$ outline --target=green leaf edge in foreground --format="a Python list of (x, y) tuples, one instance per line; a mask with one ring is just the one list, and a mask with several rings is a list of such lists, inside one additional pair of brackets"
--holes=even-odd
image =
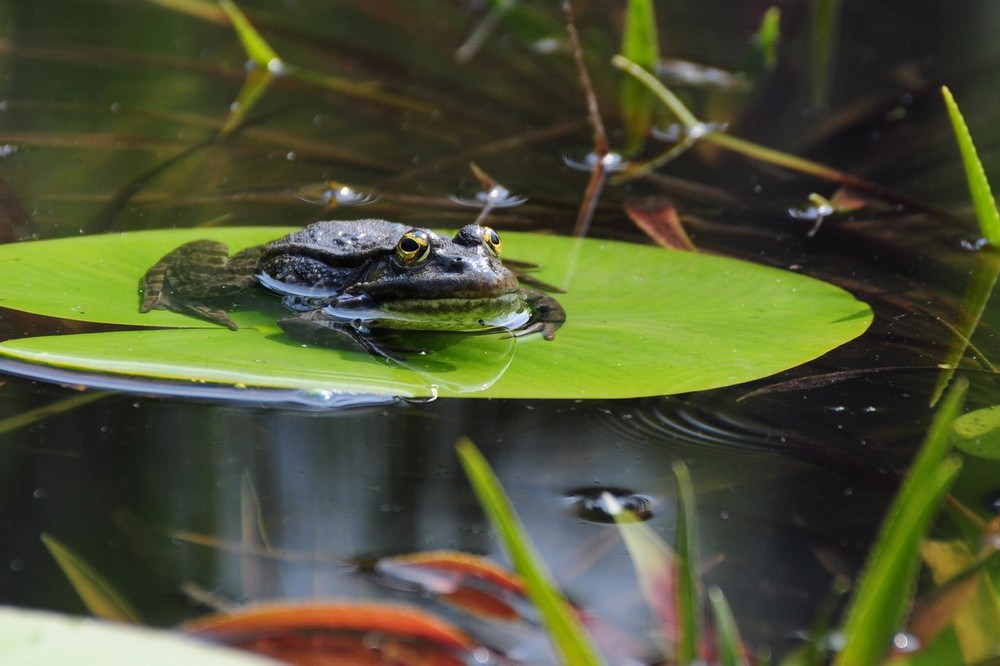
[(138, 313), (138, 281), (145, 269), (174, 247), (199, 237), (227, 241), (232, 251), (279, 237), (291, 229), (271, 227), (162, 230), (0, 245), (0, 306), (58, 318), (142, 327), (138, 330), (16, 339), (0, 343), (0, 356), (61, 369), (198, 383), (407, 396), (459, 396), (519, 398), (622, 398), (698, 391), (759, 379), (813, 359), (861, 334), (871, 324), (871, 309), (837, 287), (798, 274), (721, 257), (673, 251), (618, 242), (504, 232), (505, 256), (542, 264), (539, 278), (568, 289), (558, 297), (568, 311), (568, 322), (550, 343), (533, 334), (513, 342), (496, 336), (451, 335), (453, 345), (425, 359), (415, 359), (412, 368), (378, 362), (362, 352), (307, 347), (282, 335), (274, 320), (282, 313), (245, 309), (232, 314), (242, 330), (234, 332), (185, 315), (162, 311)]
[(919, 559), (919, 545), (933, 516), (961, 468), (961, 460), (956, 456), (950, 455), (952, 424), (961, 411), (969, 384), (965, 378), (959, 378), (949, 390), (937, 411), (920, 450), (884, 521), (866, 562), (848, 610), (847, 620), (843, 630), (844, 648), (835, 658), (833, 666), (867, 666), (881, 662), (911, 602)]
[(246, 652), (211, 644), (170, 631), (156, 630), (84, 617), (77, 617), (47, 612), (0, 606), (0, 662), (5, 666), (39, 666), (45, 664), (99, 664), (103, 666), (132, 666), (139, 663), (145, 666), (267, 666), (278, 666), (279, 662)]
[(551, 574), (534, 549), (508, 498), (485, 458), (470, 440), (463, 438), (455, 446), (461, 463), (480, 503), (491, 523), (502, 539), (515, 570), (523, 579), (528, 596), (538, 609), (547, 634), (562, 658), (561, 663), (577, 666), (599, 665), (604, 663), (569, 603), (553, 583)]

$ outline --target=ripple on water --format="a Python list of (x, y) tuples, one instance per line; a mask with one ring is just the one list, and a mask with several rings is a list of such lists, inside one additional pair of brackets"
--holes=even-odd
[(758, 454), (764, 451), (771, 452), (791, 445), (784, 434), (770, 429), (736, 410), (726, 411), (725, 405), (719, 404), (704, 407), (681, 398), (659, 398), (643, 401), (635, 401), (605, 411), (610, 418), (595, 421), (596, 427), (604, 429), (614, 441), (652, 448), (661, 449), (664, 443), (697, 446), (701, 451), (707, 447), (745, 454)]

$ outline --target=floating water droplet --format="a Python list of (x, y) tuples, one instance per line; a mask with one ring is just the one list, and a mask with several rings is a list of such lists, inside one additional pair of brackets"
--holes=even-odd
[(514, 195), (505, 188), (499, 185), (491, 188), (487, 191), (480, 191), (471, 197), (464, 197), (457, 195), (452, 195), (451, 200), (460, 205), (479, 208), (479, 207), (488, 206), (492, 208), (506, 208), (515, 207), (524, 204), (528, 199), (526, 196)]
[(903, 632), (899, 632), (893, 636), (893, 644), (896, 650), (903, 653), (910, 653), (915, 652), (921, 648), (921, 642), (916, 636)]
[(371, 193), (362, 191), (349, 185), (333, 181), (328, 181), (321, 183), (304, 186), (298, 190), (298, 197), (306, 202), (324, 205), (328, 207), (345, 206), (359, 206), (368, 204), (376, 201), (378, 197)]
[(960, 245), (963, 249), (971, 251), (980, 251), (988, 242), (984, 237), (978, 237), (976, 238), (964, 238), (960, 239)]
[(825, 198), (818, 194), (814, 193), (809, 195), (807, 203), (800, 206), (788, 209), (788, 215), (794, 219), (810, 221), (816, 222), (806, 235), (810, 237), (814, 236), (818, 231), (824, 219), (836, 212), (835, 207)]
[(592, 171), (599, 158), (607, 172), (612, 173), (623, 170), (626, 166), (627, 162), (621, 154), (614, 152), (609, 152), (600, 159), (595, 152), (589, 152), (581, 160), (567, 155), (562, 156), (564, 163), (571, 168), (582, 171)]
[[(641, 520), (647, 520), (652, 517), (656, 502), (651, 496), (635, 493), (626, 489), (610, 487), (588, 487), (571, 490), (566, 494), (567, 498), (573, 511), (582, 519), (600, 523), (613, 523), (615, 514), (618, 508), (631, 511)], [(612, 506), (617, 501), (618, 507)]]
[(268, 71), (274, 75), (279, 76), (284, 74), (286, 70), (285, 66), (283, 62), (280, 58), (275, 57), (270, 60), (267, 64)]
[(690, 86), (736, 92), (749, 90), (750, 84), (745, 75), (728, 71), (694, 62), (676, 59), (665, 59), (657, 63), (655, 70), (657, 75), (671, 85)]
[(985, 502), (988, 508), (995, 514), (1000, 515), (1000, 491), (995, 491), (987, 497)]
[(0, 160), (4, 160), (10, 157), (14, 157), (16, 155), (21, 155), (22, 147), (14, 143), (6, 143), (0, 146)]

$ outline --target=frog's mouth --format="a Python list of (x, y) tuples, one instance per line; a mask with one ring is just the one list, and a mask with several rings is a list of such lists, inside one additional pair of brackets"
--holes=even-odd
[(358, 298), (347, 301), (335, 301), (322, 309), (322, 314), (332, 320), (358, 327), (395, 329), (457, 331), (516, 330), (527, 324), (531, 317), (531, 311), (521, 294), (515, 292), (487, 298), (461, 298), (449, 297), (430, 299), (399, 299), (383, 302), (359, 302)]

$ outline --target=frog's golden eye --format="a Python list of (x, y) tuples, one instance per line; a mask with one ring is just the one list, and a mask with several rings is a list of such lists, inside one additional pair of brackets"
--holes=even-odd
[(483, 241), (488, 249), (496, 256), (500, 256), (502, 247), (502, 242), (498, 234), (492, 229), (488, 227), (482, 227)]
[(426, 261), (430, 254), (430, 240), (426, 232), (418, 230), (412, 230), (405, 233), (396, 245), (396, 256), (399, 262), (405, 266), (412, 266)]

